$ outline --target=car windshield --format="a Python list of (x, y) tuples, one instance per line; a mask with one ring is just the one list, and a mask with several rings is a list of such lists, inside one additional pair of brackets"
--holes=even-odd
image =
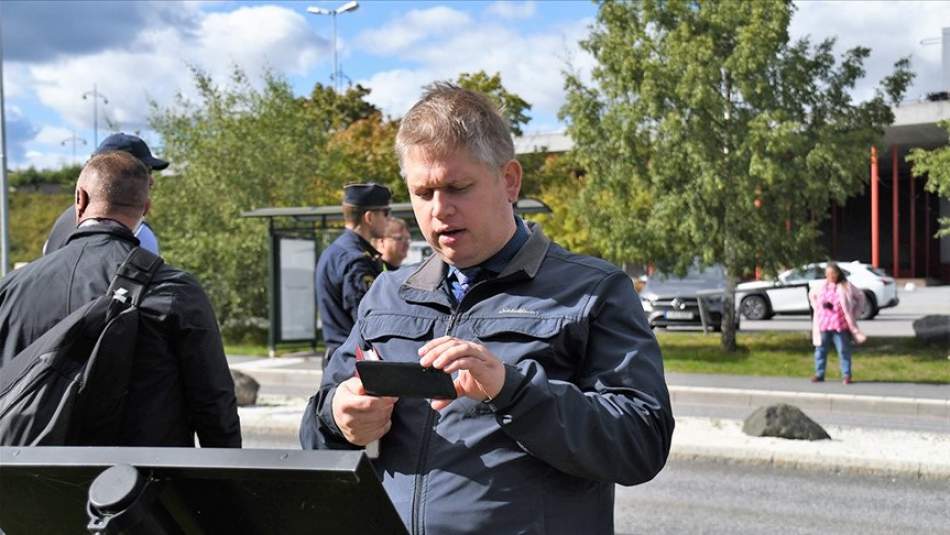
[(673, 274), (658, 274), (657, 278), (666, 281), (673, 280), (677, 280), (699, 282), (719, 282), (725, 279), (723, 267), (718, 265), (701, 268), (695, 266), (691, 267), (684, 276), (680, 277)]

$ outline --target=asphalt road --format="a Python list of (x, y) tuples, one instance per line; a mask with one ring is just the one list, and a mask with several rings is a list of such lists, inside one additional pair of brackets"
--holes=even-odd
[(616, 487), (615, 527), (618, 534), (765, 533), (800, 534), (847, 534), (950, 533), (950, 494), (947, 489), (947, 482), (844, 474), (830, 474), (769, 467), (693, 461), (676, 461), (668, 465), (654, 481), (635, 487)]
[[(909, 292), (902, 287), (898, 288), (899, 305), (892, 308), (882, 309), (877, 317), (872, 320), (859, 322), (862, 329), (868, 336), (914, 336), (912, 325), (913, 321), (928, 314), (950, 314), (950, 285), (940, 287), (921, 287)], [(810, 316), (778, 315), (769, 320), (753, 321), (742, 319), (740, 330), (747, 331), (777, 330), (782, 331), (807, 331), (811, 329)]]
[[(770, 533), (795, 534), (845, 534), (950, 533), (950, 497), (946, 481), (801, 471), (774, 467), (720, 462), (674, 460), (652, 481), (637, 487), (616, 487), (615, 528), (617, 534), (680, 534), (703, 533), (757, 534)], [(272, 448), (298, 448), (296, 442), (277, 438), (245, 435), (245, 447)]]

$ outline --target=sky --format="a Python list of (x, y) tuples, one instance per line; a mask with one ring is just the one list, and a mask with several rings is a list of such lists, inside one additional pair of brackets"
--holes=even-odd
[[(299, 95), (308, 94), (317, 81), (329, 85), (333, 54), (331, 17), (306, 13), (308, 5), (332, 10), (344, 1), (276, 2), (161, 1), (127, 2), (69, 2), (0, 1), (8, 167), (54, 168), (86, 159), (94, 147), (94, 137), (101, 141), (113, 129), (139, 133), (149, 144), (160, 148), (161, 141), (148, 127), (149, 101), (171, 106), (176, 94), (195, 95), (190, 67), (198, 67), (222, 82), (236, 64), (257, 80), (266, 68), (285, 76)], [(455, 79), (461, 72), (500, 72), (504, 86), (534, 105), (526, 132), (548, 132), (563, 129), (556, 115), (564, 99), (563, 72), (568, 69), (588, 79), (594, 60), (578, 46), (596, 17), (596, 5), (586, 1), (471, 1), (409, 2), (360, 0), (360, 9), (337, 16), (337, 48), (344, 79), (372, 89), (368, 99), (391, 117), (400, 117), (418, 97), (422, 86), (435, 80)], [(860, 43), (873, 49), (865, 65), (868, 74), (854, 92), (855, 99), (867, 99), (898, 58), (910, 55), (917, 77), (906, 98), (914, 99), (941, 88), (940, 28), (950, 25), (950, 2), (811, 2), (799, 2), (789, 31), (793, 39), (809, 35), (813, 41), (837, 35), (839, 53)], [(938, 37), (934, 45), (920, 43)]]

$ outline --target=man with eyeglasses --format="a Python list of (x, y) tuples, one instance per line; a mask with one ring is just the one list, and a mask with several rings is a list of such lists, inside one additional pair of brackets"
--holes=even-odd
[(334, 352), (347, 338), (355, 322), (359, 303), (375, 279), (384, 270), (380, 254), (373, 246), (372, 242), (385, 236), (390, 207), (391, 191), (384, 186), (372, 183), (364, 184), (352, 184), (345, 186), (342, 207), (346, 230), (321, 254), (316, 271), (316, 296), (326, 350), (323, 362), (324, 368)]
[(398, 269), (405, 260), (408, 254), (411, 237), (407, 224), (403, 219), (394, 217), (389, 217), (387, 222), (385, 234), (383, 238), (374, 241), (374, 245), (379, 251), (386, 271), (392, 271)]

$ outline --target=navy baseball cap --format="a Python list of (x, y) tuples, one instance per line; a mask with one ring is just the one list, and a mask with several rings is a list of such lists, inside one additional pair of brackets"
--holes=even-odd
[(344, 186), (344, 195), (343, 204), (346, 205), (364, 209), (381, 209), (388, 208), (391, 200), (391, 193), (389, 189), (382, 185), (374, 183), (369, 183), (365, 184), (351, 184)]
[(130, 153), (152, 169), (157, 170), (165, 169), (170, 164), (167, 161), (154, 157), (146, 143), (140, 138), (133, 135), (122, 133), (117, 133), (109, 136), (101, 143), (93, 155), (101, 154), (105, 152), (120, 151)]

